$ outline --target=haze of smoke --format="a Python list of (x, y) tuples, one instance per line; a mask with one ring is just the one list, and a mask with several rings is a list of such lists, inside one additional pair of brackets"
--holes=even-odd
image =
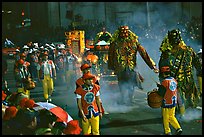
[(196, 119), (202, 118), (202, 109), (198, 109), (194, 108), (195, 109), (189, 108), (187, 109), (186, 110), (185, 114), (182, 118), (182, 120), (186, 122), (189, 122)]
[[(118, 85), (103, 85), (103, 86), (100, 91), (101, 95), (100, 96), (102, 100), (105, 111), (109, 112), (110, 113), (126, 113), (136, 108), (143, 107), (147, 106), (146, 96), (146, 92), (145, 92), (141, 90), (136, 87), (135, 88), (133, 96), (135, 102), (132, 106), (124, 105), (126, 104), (122, 104), (118, 103), (122, 100), (120, 100), (121, 96)], [(123, 95), (126, 96), (126, 101), (130, 100), (127, 95)], [(101, 80), (100, 82), (102, 82)], [(130, 84), (129, 86), (131, 86)]]
[[(122, 22), (121, 26), (122, 25), (128, 25), (131, 31), (135, 33), (139, 36), (139, 41), (146, 50), (149, 55), (155, 62), (157, 66), (159, 61), (161, 52), (159, 51), (160, 45), (163, 39), (166, 35), (169, 29), (170, 30), (179, 28), (181, 31), (181, 35), (185, 43), (193, 48), (197, 51), (201, 46), (194, 41), (190, 40), (190, 38), (185, 35), (186, 31), (185, 24), (180, 23), (177, 15), (179, 10), (181, 13), (181, 9), (176, 10), (176, 5), (177, 4), (173, 3), (168, 6), (163, 3), (151, 3), (150, 12), (150, 18), (151, 24), (150, 28), (146, 27), (148, 25), (143, 22), (145, 22), (146, 14), (145, 15), (146, 10), (140, 8), (135, 14), (133, 20), (130, 22)], [(139, 102), (133, 107), (122, 105), (118, 105), (117, 100), (120, 96), (119, 89), (114, 89), (107, 86), (102, 88), (102, 93), (101, 97), (103, 101), (105, 108), (110, 112), (127, 112), (133, 109)], [(141, 57), (138, 52), (137, 59), (137, 68), (140, 74), (144, 77), (144, 81), (142, 85), (144, 89), (143, 91), (145, 94), (157, 87), (155, 81), (159, 82), (158, 78), (158, 74), (156, 74), (149, 68)], [(186, 115), (185, 120), (192, 119), (200, 116), (201, 114), (198, 112), (193, 112), (189, 111)], [(117, 29), (117, 26), (106, 26), (111, 30)], [(134, 99), (140, 99), (137, 95)], [(195, 113), (193, 116), (190, 114)], [(145, 8), (147, 7), (142, 7)]]

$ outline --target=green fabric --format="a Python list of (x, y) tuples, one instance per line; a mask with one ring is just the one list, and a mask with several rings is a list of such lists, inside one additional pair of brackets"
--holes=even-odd
[[(160, 58), (159, 64), (159, 68), (160, 68), (165, 65), (169, 65), (171, 72), (171, 76), (172, 76), (177, 80), (178, 84), (178, 88), (180, 93), (182, 97), (184, 102), (185, 102), (186, 108), (189, 107), (196, 107), (198, 102), (198, 92), (197, 88), (195, 84), (195, 81), (193, 77), (193, 67), (194, 67), (198, 70), (202, 70), (202, 66), (199, 62), (199, 58), (198, 57), (195, 53), (191, 47), (185, 45), (185, 43), (183, 43), (183, 50), (182, 48), (177, 50), (176, 52), (171, 52), (171, 50), (167, 51), (163, 51)], [(160, 76), (161, 79), (161, 73), (159, 76)]]
[(51, 129), (49, 128), (40, 128), (35, 131), (35, 135), (42, 135), (46, 133), (47, 132), (51, 132)]

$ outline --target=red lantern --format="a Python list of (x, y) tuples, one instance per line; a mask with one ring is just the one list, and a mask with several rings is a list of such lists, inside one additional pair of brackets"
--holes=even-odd
[(100, 46), (96, 46), (96, 49), (99, 50), (102, 48)]

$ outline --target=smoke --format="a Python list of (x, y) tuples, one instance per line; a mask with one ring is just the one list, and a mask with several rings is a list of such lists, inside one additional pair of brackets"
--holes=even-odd
[(101, 91), (103, 92), (101, 96), (101, 98), (103, 102), (103, 106), (106, 112), (111, 113), (126, 113), (130, 111), (137, 106), (127, 106), (124, 104), (118, 104), (118, 100), (120, 99), (120, 94), (118, 89), (118, 91), (114, 91), (110, 92), (111, 91), (105, 90), (108, 92), (103, 93), (105, 92)]
[(185, 115), (183, 116), (181, 120), (185, 122), (190, 122), (190, 121), (202, 118), (202, 108), (198, 107), (196, 108), (190, 108), (186, 109)]
[[(121, 94), (118, 85), (118, 83), (114, 83), (114, 84), (107, 81), (100, 81), (101, 85), (102, 84), (100, 92), (101, 95), (100, 95), (103, 105), (104, 108), (106, 112), (111, 113), (126, 113), (133, 110), (133, 109), (138, 108), (144, 108), (146, 105), (147, 107), (146, 92), (142, 90), (141, 90), (136, 87), (134, 88), (134, 92), (132, 97), (134, 102), (130, 105), (131, 104), (127, 104), (123, 103), (126, 102), (130, 101), (130, 99), (127, 94)], [(121, 98), (121, 97), (124, 99), (123, 101)], [(128, 85), (126, 86), (130, 86), (132, 85)]]
[[(126, 3), (124, 7), (123, 8), (119, 7), (116, 6), (115, 12), (119, 12), (122, 10), (120, 9), (128, 8), (127, 4), (129, 4), (129, 9), (133, 9), (134, 7), (134, 11), (126, 19), (124, 16), (128, 13), (126, 13), (119, 15), (119, 19), (118, 20), (116, 16), (117, 21), (116, 24), (111, 24), (107, 26), (107, 30), (111, 32), (112, 33), (121, 25), (128, 25), (131, 30), (139, 36), (139, 39), (142, 44), (144, 41), (144, 45), (146, 49), (150, 48), (150, 52), (152, 48), (153, 49), (159, 50), (158, 46), (159, 47), (161, 42), (165, 36), (168, 31), (169, 30), (176, 29), (180, 29), (181, 33), (181, 35), (186, 44), (190, 46), (196, 51), (197, 51), (202, 47), (200, 41), (202, 41), (201, 39), (197, 39), (195, 38), (202, 37), (202, 21), (198, 22), (192, 22), (197, 20), (198, 19), (193, 19), (193, 11), (190, 11), (190, 9), (186, 8), (183, 3), (179, 2), (144, 2), (142, 3)], [(202, 16), (201, 9), (198, 8), (195, 12), (197, 16), (201, 14)], [(119, 20), (121, 16), (123, 19)]]
[[(165, 36), (166, 36), (167, 32), (173, 29), (180, 29), (182, 38), (186, 44), (192, 47), (196, 51), (202, 47), (196, 40), (190, 37), (190, 33), (188, 29), (190, 20), (191, 22), (191, 17), (186, 15), (189, 15), (189, 10), (184, 10), (180, 3), (176, 2), (167, 3), (159, 2), (151, 2), (147, 5), (144, 3), (136, 8), (132, 18), (130, 17), (126, 18), (126, 20), (120, 21), (120, 24), (113, 24), (106, 26), (108, 31), (113, 34), (115, 30), (120, 26), (117, 25), (128, 25), (131, 31), (138, 35), (139, 39), (139, 43), (144, 47), (151, 58), (152, 58), (158, 68), (158, 63), (160, 58), (161, 52), (159, 51), (160, 45)], [(138, 52), (137, 57), (137, 69), (144, 79), (144, 81), (142, 84), (143, 90), (137, 89), (136, 87), (135, 92), (137, 95), (134, 99), (138, 102), (134, 106), (130, 106), (120, 105), (117, 102), (121, 95), (120, 94), (117, 84), (113, 85), (107, 83), (107, 81), (99, 81), (102, 83), (101, 90), (101, 97), (106, 110), (110, 112), (127, 112), (142, 105), (147, 106), (145, 99), (147, 92), (151, 91), (155, 88), (157, 88), (155, 82), (159, 82), (158, 75), (151, 70), (147, 65), (142, 58)], [(199, 116), (201, 114), (198, 112), (193, 112), (189, 110), (186, 114), (186, 120)], [(147, 16), (147, 11), (148, 9), (149, 16)], [(194, 117), (190, 114), (195, 113)], [(148, 27), (147, 21), (150, 21)]]

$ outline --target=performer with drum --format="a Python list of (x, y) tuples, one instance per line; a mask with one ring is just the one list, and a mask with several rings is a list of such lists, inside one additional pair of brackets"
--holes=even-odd
[(172, 125), (173, 128), (176, 129), (176, 135), (180, 135), (182, 133), (182, 129), (178, 121), (175, 116), (175, 112), (176, 106), (179, 101), (179, 96), (177, 88), (177, 83), (176, 79), (171, 76), (170, 70), (169, 66), (164, 66), (160, 68), (160, 72), (162, 79), (161, 84), (157, 84), (158, 88), (158, 94), (162, 96), (163, 98), (161, 106), (162, 108), (163, 123), (164, 131), (165, 135), (171, 135), (171, 130), (169, 125)]

